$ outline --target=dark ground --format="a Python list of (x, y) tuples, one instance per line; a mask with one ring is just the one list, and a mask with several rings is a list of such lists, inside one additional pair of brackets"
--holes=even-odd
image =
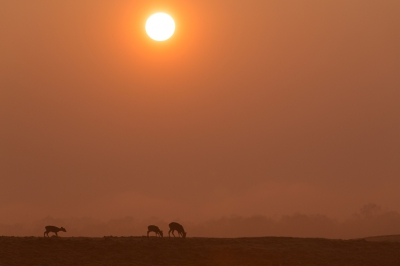
[(204, 266), (223, 265), (235, 266), (240, 265), (272, 265), (281, 266), (288, 265), (292, 266), (299, 265), (353, 265), (400, 266), (400, 242), (356, 240), (338, 240), (299, 238), (267, 237), (253, 238), (232, 238), (228, 239), (208, 238), (193, 238), (179, 239), (136, 237), (72, 238), (61, 237), (57, 238), (29, 237), (0, 237), (0, 266), (16, 266), (33, 265), (41, 266), (52, 265), (116, 265), (120, 266), (127, 265), (200, 265)]

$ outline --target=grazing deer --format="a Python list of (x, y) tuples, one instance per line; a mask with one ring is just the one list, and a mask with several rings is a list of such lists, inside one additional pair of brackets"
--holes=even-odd
[(185, 238), (187, 233), (184, 231), (183, 226), (178, 223), (174, 222), (171, 222), (169, 225), (170, 230), (169, 231), (169, 238), (170, 236), (171, 231), (173, 235), (175, 238), (174, 232), (175, 230), (178, 231), (179, 236), (182, 236), (180, 237)]
[(58, 232), (61, 231), (66, 232), (66, 229), (64, 228), (63, 227), (59, 228), (55, 226), (47, 226), (45, 227), (46, 231), (44, 233), (44, 237), (46, 237), (46, 234), (48, 238), (49, 236), (49, 232), (53, 232), (57, 235), (55, 236), (58, 236)]
[(154, 232), (156, 233), (156, 237), (158, 236), (163, 237), (163, 231), (160, 230), (157, 226), (153, 225), (149, 225), (148, 228), (147, 235), (149, 238), (149, 234), (150, 232)]

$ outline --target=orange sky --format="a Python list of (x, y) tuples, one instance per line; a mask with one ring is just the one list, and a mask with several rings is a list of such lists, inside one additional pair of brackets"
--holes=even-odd
[[(41, 0), (0, 0), (0, 223), (43, 218), (48, 215), (59, 217), (93, 217), (106, 219), (128, 215), (138, 217), (156, 216), (166, 220), (175, 218), (200, 220), (232, 214), (245, 215), (261, 214), (271, 216), (297, 212), (326, 214), (338, 217), (347, 216), (366, 203), (372, 202), (391, 210), (399, 210), (400, 162), (400, 2), (396, 0), (367, 1), (363, 0), (263, 0), (141, 1), (77, 0), (63, 1)], [(146, 36), (143, 26), (147, 17), (157, 11), (167, 12), (176, 19), (177, 29), (173, 39), (163, 43), (154, 42)]]

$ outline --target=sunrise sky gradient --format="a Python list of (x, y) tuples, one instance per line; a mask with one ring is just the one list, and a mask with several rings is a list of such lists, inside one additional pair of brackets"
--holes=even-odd
[[(236, 214), (246, 216), (258, 214), (274, 217), (294, 213), (320, 213), (339, 218), (347, 217), (366, 203), (375, 203), (387, 210), (400, 211), (400, 0), (201, 0), (196, 1), (180, 0), (163, 1), (141, 0), (74, 0), (64, 1), (42, 0), (0, 0), (0, 224), (40, 219), (49, 215), (56, 217), (91, 217), (102, 219), (127, 216), (144, 217), (156, 216), (164, 220), (181, 219), (196, 221)], [(165, 42), (155, 42), (147, 36), (144, 27), (146, 19), (155, 12), (166, 12), (176, 20), (175, 36)]]

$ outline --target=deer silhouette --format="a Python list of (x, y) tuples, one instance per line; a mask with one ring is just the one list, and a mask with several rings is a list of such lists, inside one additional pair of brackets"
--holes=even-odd
[(149, 234), (150, 232), (154, 232), (156, 233), (156, 237), (158, 236), (163, 237), (163, 231), (160, 230), (157, 226), (153, 225), (149, 225), (148, 228), (147, 235), (149, 238)]
[(169, 238), (170, 236), (171, 231), (174, 237), (175, 237), (174, 232), (175, 230), (179, 233), (177, 234), (183, 238), (185, 238), (187, 233), (184, 231), (183, 226), (178, 223), (174, 222), (171, 222), (169, 225), (170, 230), (169, 231)]
[(66, 232), (66, 229), (62, 227), (60, 228), (59, 228), (55, 226), (47, 226), (45, 227), (46, 231), (44, 233), (44, 237), (46, 237), (46, 234), (48, 238), (49, 236), (49, 232), (54, 232), (56, 236), (58, 236), (58, 232), (61, 231)]

